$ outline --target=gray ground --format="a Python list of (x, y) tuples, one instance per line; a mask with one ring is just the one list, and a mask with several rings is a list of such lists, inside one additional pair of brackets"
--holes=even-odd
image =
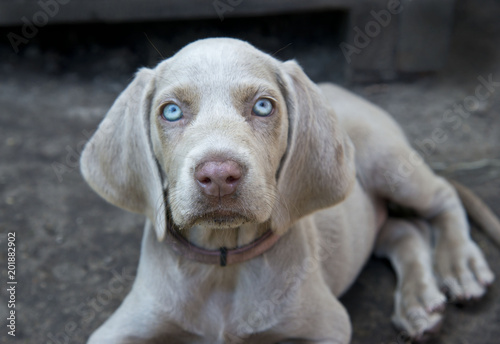
[[(296, 57), (314, 80), (344, 83), (341, 71), (344, 63), (338, 48), (338, 31), (343, 25), (340, 15), (331, 25), (327, 17), (306, 17), (276, 18), (140, 25), (67, 27), (46, 27), (16, 56), (6, 44), (0, 46), (0, 247), (1, 294), (0, 316), (0, 343), (83, 343), (86, 337), (114, 311), (126, 294), (136, 269), (142, 232), (142, 217), (124, 212), (104, 202), (82, 180), (77, 167), (78, 153), (117, 95), (127, 84), (134, 70), (141, 65), (154, 65), (160, 58), (144, 36), (143, 31), (166, 57), (185, 44), (199, 37), (226, 35), (242, 37), (271, 53), (282, 49), (276, 56), (283, 59)], [(459, 0), (457, 5), (455, 31), (448, 63), (439, 74), (414, 76), (390, 84), (348, 85), (353, 91), (366, 97), (392, 113), (403, 127), (414, 144), (431, 137), (438, 127), (447, 135), (442, 141), (422, 152), (426, 160), (442, 173), (460, 180), (474, 190), (500, 215), (500, 87), (493, 88), (490, 98), (474, 103), (472, 99), (480, 76), (500, 81), (500, 2)], [(404, 344), (404, 335), (394, 330), (390, 324), (395, 276), (386, 261), (372, 259), (351, 289), (342, 299), (351, 314), (354, 330), (353, 343)], [(442, 331), (431, 343), (500, 343), (500, 289), (498, 281), (482, 301), (461, 307), (448, 305)], [(6, 335), (6, 232), (17, 232), (17, 330), (15, 340)], [(495, 273), (500, 277), (500, 252), (478, 230), (473, 230), (473, 236), (484, 250)], [(442, 114), (465, 102), (471, 109), (471, 115), (460, 123), (447, 123)]]

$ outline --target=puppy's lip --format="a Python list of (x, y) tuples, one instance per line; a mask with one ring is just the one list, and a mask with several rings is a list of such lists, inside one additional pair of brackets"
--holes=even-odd
[(233, 210), (223, 209), (218, 209), (214, 210), (210, 210), (199, 216), (204, 217), (238, 217), (245, 216), (239, 212)]
[(237, 212), (230, 210), (213, 210), (200, 214), (193, 219), (193, 224), (214, 226), (212, 227), (217, 228), (226, 228), (237, 227), (243, 225), (244, 223), (251, 222), (251, 219), (247, 215)]

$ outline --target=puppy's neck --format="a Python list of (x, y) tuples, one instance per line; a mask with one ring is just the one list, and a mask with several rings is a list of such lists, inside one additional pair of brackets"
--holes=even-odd
[(224, 247), (230, 249), (240, 247), (248, 244), (254, 241), (264, 234), (267, 230), (267, 226), (254, 224), (246, 224), (237, 228), (223, 229), (215, 229), (202, 226), (194, 226), (189, 229), (183, 230), (180, 232), (188, 241), (197, 246), (205, 249), (214, 250)]

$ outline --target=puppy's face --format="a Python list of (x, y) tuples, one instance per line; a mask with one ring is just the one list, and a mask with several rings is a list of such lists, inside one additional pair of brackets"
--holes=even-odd
[(151, 137), (154, 153), (164, 173), (168, 192), (168, 204), (173, 220), (179, 228), (188, 228), (198, 225), (213, 229), (238, 227), (245, 223), (262, 223), (269, 219), (273, 208), (278, 200), (276, 181), (278, 169), (287, 147), (288, 125), (287, 109), (279, 74), (280, 62), (242, 42), (205, 40), (189, 45), (174, 56), (157, 67), (155, 91), (152, 101), (150, 122)]

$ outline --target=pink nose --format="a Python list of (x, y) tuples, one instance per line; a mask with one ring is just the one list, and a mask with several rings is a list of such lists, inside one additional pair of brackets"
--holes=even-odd
[(205, 194), (209, 196), (220, 197), (226, 196), (234, 193), (242, 176), (242, 169), (240, 165), (234, 161), (230, 160), (220, 162), (216, 161), (208, 161), (198, 166), (194, 174), (195, 178)]

